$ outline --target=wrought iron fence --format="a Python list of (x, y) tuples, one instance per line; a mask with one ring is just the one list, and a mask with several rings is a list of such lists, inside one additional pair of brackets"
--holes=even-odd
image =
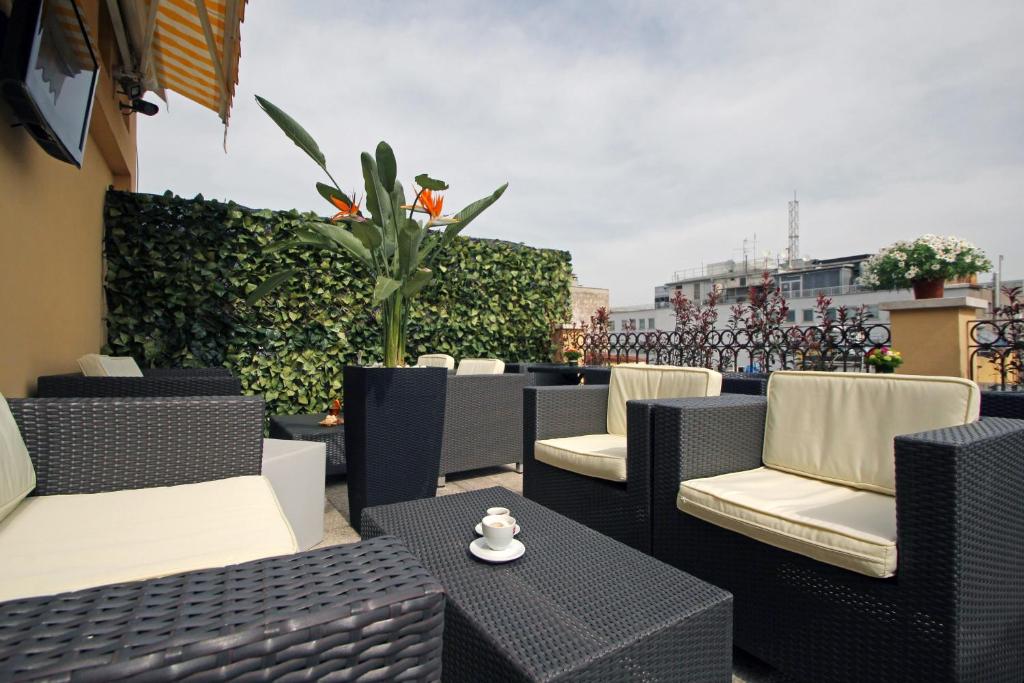
[(652, 364), (706, 367), (720, 371), (763, 372), (780, 369), (866, 371), (865, 354), (872, 349), (890, 345), (891, 331), (888, 324), (871, 324), (774, 327), (766, 330), (726, 329), (695, 332), (685, 330), (611, 333), (578, 331), (571, 337), (574, 347), (583, 351), (586, 363), (595, 365), (640, 361)]
[[(998, 375), (1000, 385), (1004, 388), (1008, 385), (1020, 385), (1024, 379), (1024, 318), (997, 320), (979, 320), (968, 323), (969, 351), (968, 363), (972, 379), (975, 379), (975, 369), (979, 358), (985, 358)], [(978, 377), (982, 382), (985, 378)]]

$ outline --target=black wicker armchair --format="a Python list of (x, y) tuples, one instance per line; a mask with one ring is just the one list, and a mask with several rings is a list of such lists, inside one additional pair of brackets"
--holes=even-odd
[(981, 392), (981, 415), (989, 417), (1001, 417), (1024, 420), (1024, 391), (1019, 387), (1014, 387), (1008, 390), (992, 389)]
[(535, 459), (535, 441), (607, 432), (609, 385), (527, 387), (524, 391), (523, 414), (524, 423), (522, 460), (524, 469), (523, 488), (524, 496), (589, 527), (640, 550), (648, 551), (650, 547), (650, 401), (630, 401), (627, 406), (627, 439), (626, 480), (621, 482), (588, 476), (550, 465)]
[[(440, 680), (444, 597), (442, 588), (396, 538), (386, 538), (146, 580), (103, 586), (55, 595), (0, 602), (0, 680), (317, 680)], [(147, 398), (13, 399), (9, 403), (36, 469), (37, 486), (32, 495), (88, 493), (191, 483), (260, 473), (264, 403), (257, 397), (194, 397), (190, 398)]]
[(440, 470), (442, 482), (448, 473), (520, 462), (522, 455), (523, 421), (523, 390), (530, 384), (531, 375), (524, 373), (507, 373), (495, 375), (449, 375), (447, 385), (444, 430)]
[(895, 438), (895, 505), (898, 524), (899, 568), (891, 578), (875, 578), (773, 546), (681, 512), (676, 506), (681, 482), (761, 467), (767, 400), (757, 396), (723, 396), (718, 398), (666, 401), (653, 408), (652, 548), (654, 556), (727, 590), (735, 595), (734, 643), (799, 681), (1024, 681), (1024, 510), (1019, 499), (1024, 486), (1024, 422), (985, 417), (979, 422)]
[(87, 377), (79, 373), (39, 376), (37, 383), (37, 396), (41, 398), (60, 397), (115, 397), (198, 396), (239, 396), (242, 392), (241, 383), (225, 368), (160, 368), (143, 370), (143, 377)]

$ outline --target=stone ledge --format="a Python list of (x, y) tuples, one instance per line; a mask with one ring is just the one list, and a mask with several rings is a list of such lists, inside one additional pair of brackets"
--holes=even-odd
[(887, 311), (896, 311), (930, 309), (953, 308), (988, 309), (989, 304), (985, 299), (969, 296), (958, 296), (929, 299), (919, 299), (884, 302), (879, 305), (879, 309)]

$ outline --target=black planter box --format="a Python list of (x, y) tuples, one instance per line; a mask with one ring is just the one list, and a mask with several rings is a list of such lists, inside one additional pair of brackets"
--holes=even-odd
[(443, 368), (368, 368), (348, 365), (344, 371), (345, 447), (348, 472), (348, 489), (350, 521), (356, 530), (361, 530), (361, 511), (366, 507), (432, 497), (436, 494), (444, 425), (448, 371)]

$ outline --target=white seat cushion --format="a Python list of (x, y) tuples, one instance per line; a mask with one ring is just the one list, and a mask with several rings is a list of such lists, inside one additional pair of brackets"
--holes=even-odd
[(702, 368), (624, 364), (612, 368), (609, 384), (609, 394), (607, 412), (607, 431), (611, 434), (626, 435), (627, 400), (716, 396), (720, 395), (722, 378), (721, 373)]
[(452, 356), (445, 354), (425, 354), (418, 357), (415, 367), (442, 367), (450, 370), (455, 368), (455, 360)]
[(627, 439), (624, 435), (606, 434), (593, 434), (589, 435), (535, 441), (535, 459), (546, 464), (583, 475), (613, 481), (623, 482), (627, 480), (626, 456), (627, 452)]
[(153, 578), (187, 571), (224, 566), (297, 552), (296, 540), (268, 480), (260, 476), (247, 476), (178, 486), (119, 491), (106, 493), (28, 497), (0, 525), (0, 601), (72, 591), (102, 585)]
[(33, 465), (23, 439), (5, 398), (0, 393), (0, 521), (10, 514), (27, 495), (35, 488), (36, 478)]
[(278, 501), (296, 537), (299, 550), (307, 550), (323, 541), (324, 523), (326, 444), (321, 442), (270, 439), (263, 439), (262, 475), (270, 481)]
[(683, 512), (773, 546), (873, 577), (888, 577), (895, 574), (897, 559), (895, 497), (857, 489), (763, 467), (709, 478), (681, 482), (676, 505)]
[(504, 374), (504, 362), (497, 359), (488, 359), (484, 358), (476, 359), (471, 359), (467, 358), (460, 361), (455, 375)]
[(777, 469), (891, 495), (895, 493), (894, 440), (895, 436), (966, 424), (979, 419), (980, 393), (975, 382), (957, 378), (884, 374), (778, 371), (771, 374), (768, 386), (768, 403), (763, 454), (763, 464)]

